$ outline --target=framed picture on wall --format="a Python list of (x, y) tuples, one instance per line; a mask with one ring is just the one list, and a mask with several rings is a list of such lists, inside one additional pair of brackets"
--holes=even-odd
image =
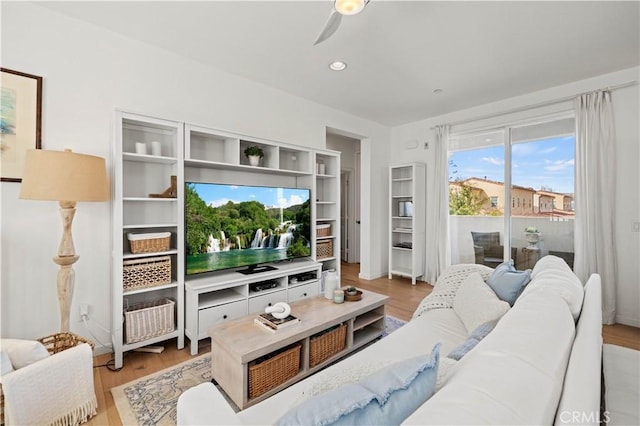
[(15, 182), (21, 182), (25, 156), (28, 149), (41, 149), (41, 143), (42, 77), (24, 73), (0, 67), (1, 74), (0, 83), (0, 172), (2, 181)]

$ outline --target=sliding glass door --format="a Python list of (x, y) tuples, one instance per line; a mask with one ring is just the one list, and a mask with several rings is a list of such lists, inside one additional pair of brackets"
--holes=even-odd
[(563, 257), (573, 267), (574, 171), (575, 145), (573, 116), (561, 116), (548, 119), (473, 132), (453, 133), (450, 139), (449, 166), (449, 196), (451, 257), (452, 263), (478, 263), (493, 267), (506, 260), (511, 260), (519, 270), (532, 268), (540, 257), (550, 253)]

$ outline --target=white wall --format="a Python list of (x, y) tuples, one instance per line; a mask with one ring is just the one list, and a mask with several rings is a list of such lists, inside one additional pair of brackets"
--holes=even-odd
[[(617, 184), (615, 212), (615, 220), (617, 259), (617, 322), (640, 327), (640, 232), (633, 232), (633, 222), (640, 222), (640, 174), (638, 166), (640, 159), (640, 137), (639, 120), (640, 90), (638, 84), (628, 87), (612, 91), (616, 138), (616, 174)], [(393, 128), (391, 132), (391, 162), (423, 161), (427, 163), (427, 183), (432, 181), (433, 160), (432, 151), (424, 149), (422, 142), (434, 140), (432, 126), (473, 119), (564, 98), (588, 91), (609, 87), (640, 79), (640, 68), (637, 67), (568, 84), (441, 116), (426, 119)], [(457, 125), (457, 129), (466, 129), (476, 126), (482, 127), (494, 125), (504, 121), (506, 117), (493, 117), (470, 124)], [(573, 107), (569, 100), (558, 104), (538, 109), (547, 113), (555, 112)], [(507, 120), (517, 120), (532, 114), (526, 112), (508, 114)], [(416, 140), (420, 142), (417, 148), (407, 149), (407, 145)], [(427, 212), (429, 208), (429, 200), (427, 196)]]
[[(42, 142), (44, 149), (61, 150), (68, 147), (75, 151), (105, 157), (111, 167), (114, 111), (117, 108), (303, 146), (324, 148), (326, 126), (367, 137), (367, 157), (371, 160), (363, 165), (363, 176), (374, 175), (377, 181), (385, 169), (388, 153), (389, 129), (381, 125), (321, 106), (254, 82), (224, 73), (196, 62), (28, 3), (2, 2), (2, 66), (44, 77)], [(18, 200), (20, 184), (3, 182), (0, 186), (2, 204), (1, 267), (1, 335), (28, 338), (41, 337), (59, 330), (59, 318), (55, 282), (57, 266), (50, 260), (56, 253), (61, 233), (61, 225), (56, 203)], [(90, 303), (90, 317), (107, 328), (110, 323), (110, 281), (111, 203), (83, 203), (78, 206), (73, 232), (79, 260), (76, 266), (76, 287), (72, 309), (71, 331), (89, 336), (79, 321), (78, 308), (80, 302)], [(363, 207), (363, 228), (368, 236), (369, 256), (363, 257), (361, 267), (368, 275), (379, 273), (380, 259), (384, 256), (383, 233), (368, 231), (385, 221), (384, 210), (375, 204), (379, 201), (374, 197), (369, 205)], [(109, 340), (107, 334), (94, 327), (95, 332), (106, 344)]]

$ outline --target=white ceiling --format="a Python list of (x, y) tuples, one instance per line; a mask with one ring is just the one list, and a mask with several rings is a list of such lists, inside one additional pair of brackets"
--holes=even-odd
[[(332, 7), (332, 0), (311, 1), (87, 2), (44, 2), (40, 5), (182, 55), (315, 102), (387, 125), (397, 125), (639, 65), (640, 61), (640, 1), (622, 1), (457, 2), (373, 0), (360, 15), (343, 17), (341, 27), (330, 39), (316, 46), (311, 46), (327, 19)], [(328, 63), (337, 59), (348, 62), (348, 69), (338, 73), (329, 71)], [(434, 94), (433, 89), (443, 89), (442, 93)]]

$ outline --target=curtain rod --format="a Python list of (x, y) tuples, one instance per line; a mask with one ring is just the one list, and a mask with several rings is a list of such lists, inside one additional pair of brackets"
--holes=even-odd
[[(596, 91), (603, 90), (611, 91), (632, 86), (639, 83), (635, 79), (627, 82), (612, 86), (580, 93), (572, 95), (541, 102), (536, 104), (529, 105), (508, 110), (476, 117), (474, 118), (454, 121), (449, 123), (444, 123), (444, 125), (453, 126), (472, 122), (500, 116), (524, 111), (532, 109), (546, 106), (571, 100), (580, 95)], [(434, 126), (429, 129), (433, 130), (437, 127)]]

